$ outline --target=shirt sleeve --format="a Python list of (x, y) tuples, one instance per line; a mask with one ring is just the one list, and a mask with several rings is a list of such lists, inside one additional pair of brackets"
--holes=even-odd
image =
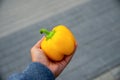
[(32, 62), (34, 63), (29, 64), (27, 68), (21, 73), (14, 74), (9, 77), (8, 80), (55, 80), (55, 78), (52, 72), (45, 66), (37, 62)]

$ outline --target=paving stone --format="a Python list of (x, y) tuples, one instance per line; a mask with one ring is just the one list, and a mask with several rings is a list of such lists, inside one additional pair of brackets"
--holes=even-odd
[(120, 80), (120, 66), (116, 67), (115, 69), (111, 70), (111, 73), (115, 80)]
[(96, 79), (93, 80), (115, 80), (113, 76), (112, 76), (110, 72), (104, 74), (103, 75)]
[(82, 4), (86, 2), (87, 1), (91, 1), (89, 0), (65, 0), (67, 1), (61, 0), (55, 0), (51, 1), (47, 0), (33, 0), (35, 1), (31, 0), (27, 1), (22, 0), (18, 1), (14, 0), (8, 1), (10, 0), (1, 0), (0, 3), (1, 4), (0, 7), (0, 29), (1, 27), (0, 31), (0, 35), (1, 33), (0, 37), (2, 37), (10, 34), (14, 32), (24, 28), (37, 22), (40, 22), (42, 20), (47, 19), (47, 18), (64, 11), (79, 4)]

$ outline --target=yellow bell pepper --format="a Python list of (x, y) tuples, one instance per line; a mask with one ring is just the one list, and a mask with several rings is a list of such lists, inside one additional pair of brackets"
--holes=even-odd
[(41, 34), (44, 33), (46, 34), (45, 37), (41, 43), (41, 45), (40, 45), (42, 50), (43, 50), (48, 57), (49, 58), (54, 61), (59, 61), (63, 59), (65, 57), (63, 56), (70, 55), (73, 53), (73, 52), (75, 48), (75, 45), (76, 41), (72, 33), (66, 26), (62, 25), (57, 25), (59, 26), (55, 26), (52, 30), (53, 31), (49, 31), (45, 29), (41, 29), (40, 32)]

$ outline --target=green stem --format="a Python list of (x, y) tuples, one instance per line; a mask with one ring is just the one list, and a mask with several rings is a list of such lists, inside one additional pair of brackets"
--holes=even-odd
[(49, 31), (46, 29), (40, 29), (40, 33), (43, 34), (44, 33), (46, 37), (47, 40), (52, 38), (53, 34), (54, 36), (55, 31)]

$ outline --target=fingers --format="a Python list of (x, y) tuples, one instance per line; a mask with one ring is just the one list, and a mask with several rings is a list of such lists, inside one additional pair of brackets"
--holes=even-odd
[(65, 57), (65, 62), (68, 64), (72, 58), (77, 48), (77, 44), (78, 45), (76, 41), (75, 46), (75, 48), (73, 52), (71, 53), (73, 54)]
[(45, 37), (44, 35), (34, 46), (35, 47), (40, 48), (40, 45), (42, 41)]
[(32, 55), (35, 51), (36, 53), (36, 50), (40, 49), (40, 45), (44, 37), (42, 37), (41, 40), (40, 40), (32, 47), (30, 51), (31, 51), (31, 53)]
[(75, 51), (78, 45), (77, 41), (76, 43), (75, 41)]
[(69, 63), (73, 56), (73, 54), (69, 56), (66, 56), (65, 61), (67, 64)]

